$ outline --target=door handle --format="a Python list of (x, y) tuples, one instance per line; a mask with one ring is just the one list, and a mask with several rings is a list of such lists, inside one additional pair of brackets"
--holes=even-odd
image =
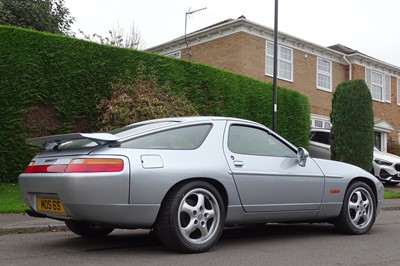
[(244, 166), (244, 162), (242, 161), (235, 160), (234, 162), (233, 160), (233, 164), (237, 167), (243, 167)]

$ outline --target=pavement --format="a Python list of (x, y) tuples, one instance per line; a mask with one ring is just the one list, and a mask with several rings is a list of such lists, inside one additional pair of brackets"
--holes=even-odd
[[(37, 233), (42, 232), (52, 232), (67, 231), (67, 229), (64, 222), (47, 218), (37, 218), (31, 217), (24, 213), (19, 213), (15, 214), (0, 214), (0, 235), (11, 234)], [(385, 199), (382, 207), (382, 211), (400, 210), (400, 199)]]

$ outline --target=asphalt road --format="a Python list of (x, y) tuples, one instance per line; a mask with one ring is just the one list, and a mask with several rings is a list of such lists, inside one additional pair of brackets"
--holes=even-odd
[(69, 232), (59, 232), (6, 235), (0, 236), (0, 265), (10, 266), (17, 265), (150, 265), (219, 265), (318, 265), (400, 265), (399, 241), (400, 237), (400, 211), (382, 211), (370, 233), (362, 236), (349, 236), (336, 233), (331, 225), (271, 225), (259, 227), (233, 228), (225, 230), (222, 238), (212, 250), (206, 253), (189, 255), (173, 253), (167, 250), (151, 237), (146, 230), (117, 230), (108, 237), (100, 240), (88, 240), (80, 238)]

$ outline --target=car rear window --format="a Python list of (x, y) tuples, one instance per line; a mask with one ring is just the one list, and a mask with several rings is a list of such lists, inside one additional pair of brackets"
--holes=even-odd
[(120, 138), (122, 138), (144, 132), (150, 130), (170, 125), (176, 124), (179, 122), (173, 122), (169, 121), (167, 122), (159, 122), (144, 124), (135, 124), (121, 128), (116, 129), (109, 132), (110, 133), (119, 137)]
[[(178, 122), (169, 121), (167, 122), (158, 122), (143, 124), (135, 124), (128, 126), (109, 131), (108, 133), (118, 136), (120, 138), (122, 138), (151, 130), (153, 129), (178, 123)], [(58, 148), (58, 150), (68, 150), (95, 147), (99, 145), (95, 142), (87, 139), (80, 139), (71, 141), (61, 144)]]
[(311, 133), (310, 140), (321, 143), (329, 145), (330, 143), (330, 133), (328, 132), (323, 132), (315, 131)]
[(121, 147), (127, 148), (144, 149), (154, 149), (177, 150), (191, 150), (196, 149), (201, 146), (208, 134), (212, 126), (211, 124), (201, 124), (199, 125), (189, 126), (172, 129), (159, 132), (136, 138), (132, 140), (122, 143)]

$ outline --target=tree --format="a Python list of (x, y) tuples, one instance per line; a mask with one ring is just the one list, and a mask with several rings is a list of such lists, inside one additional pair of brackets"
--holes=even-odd
[(0, 0), (0, 24), (7, 25), (11, 25), (34, 29), (40, 31), (50, 32), (51, 33), (68, 35), (72, 34), (71, 30), (71, 26), (74, 22), (74, 18), (70, 16), (69, 9), (64, 6), (64, 0)]
[(95, 42), (119, 47), (134, 49), (139, 50), (143, 50), (146, 44), (142, 38), (139, 29), (135, 26), (134, 21), (126, 34), (124, 31), (124, 29), (117, 24), (117, 27), (109, 30), (109, 36), (107, 37), (102, 36), (99, 34), (95, 33), (91, 35), (86, 34), (81, 30), (78, 31), (83, 35), (84, 39)]
[(339, 84), (333, 96), (331, 118), (332, 125), (331, 134), (331, 155), (332, 159), (349, 163), (360, 167), (368, 171), (372, 169), (373, 152), (374, 142), (373, 132), (374, 122), (372, 106), (372, 99), (371, 94), (366, 84), (363, 80), (351, 80)]

